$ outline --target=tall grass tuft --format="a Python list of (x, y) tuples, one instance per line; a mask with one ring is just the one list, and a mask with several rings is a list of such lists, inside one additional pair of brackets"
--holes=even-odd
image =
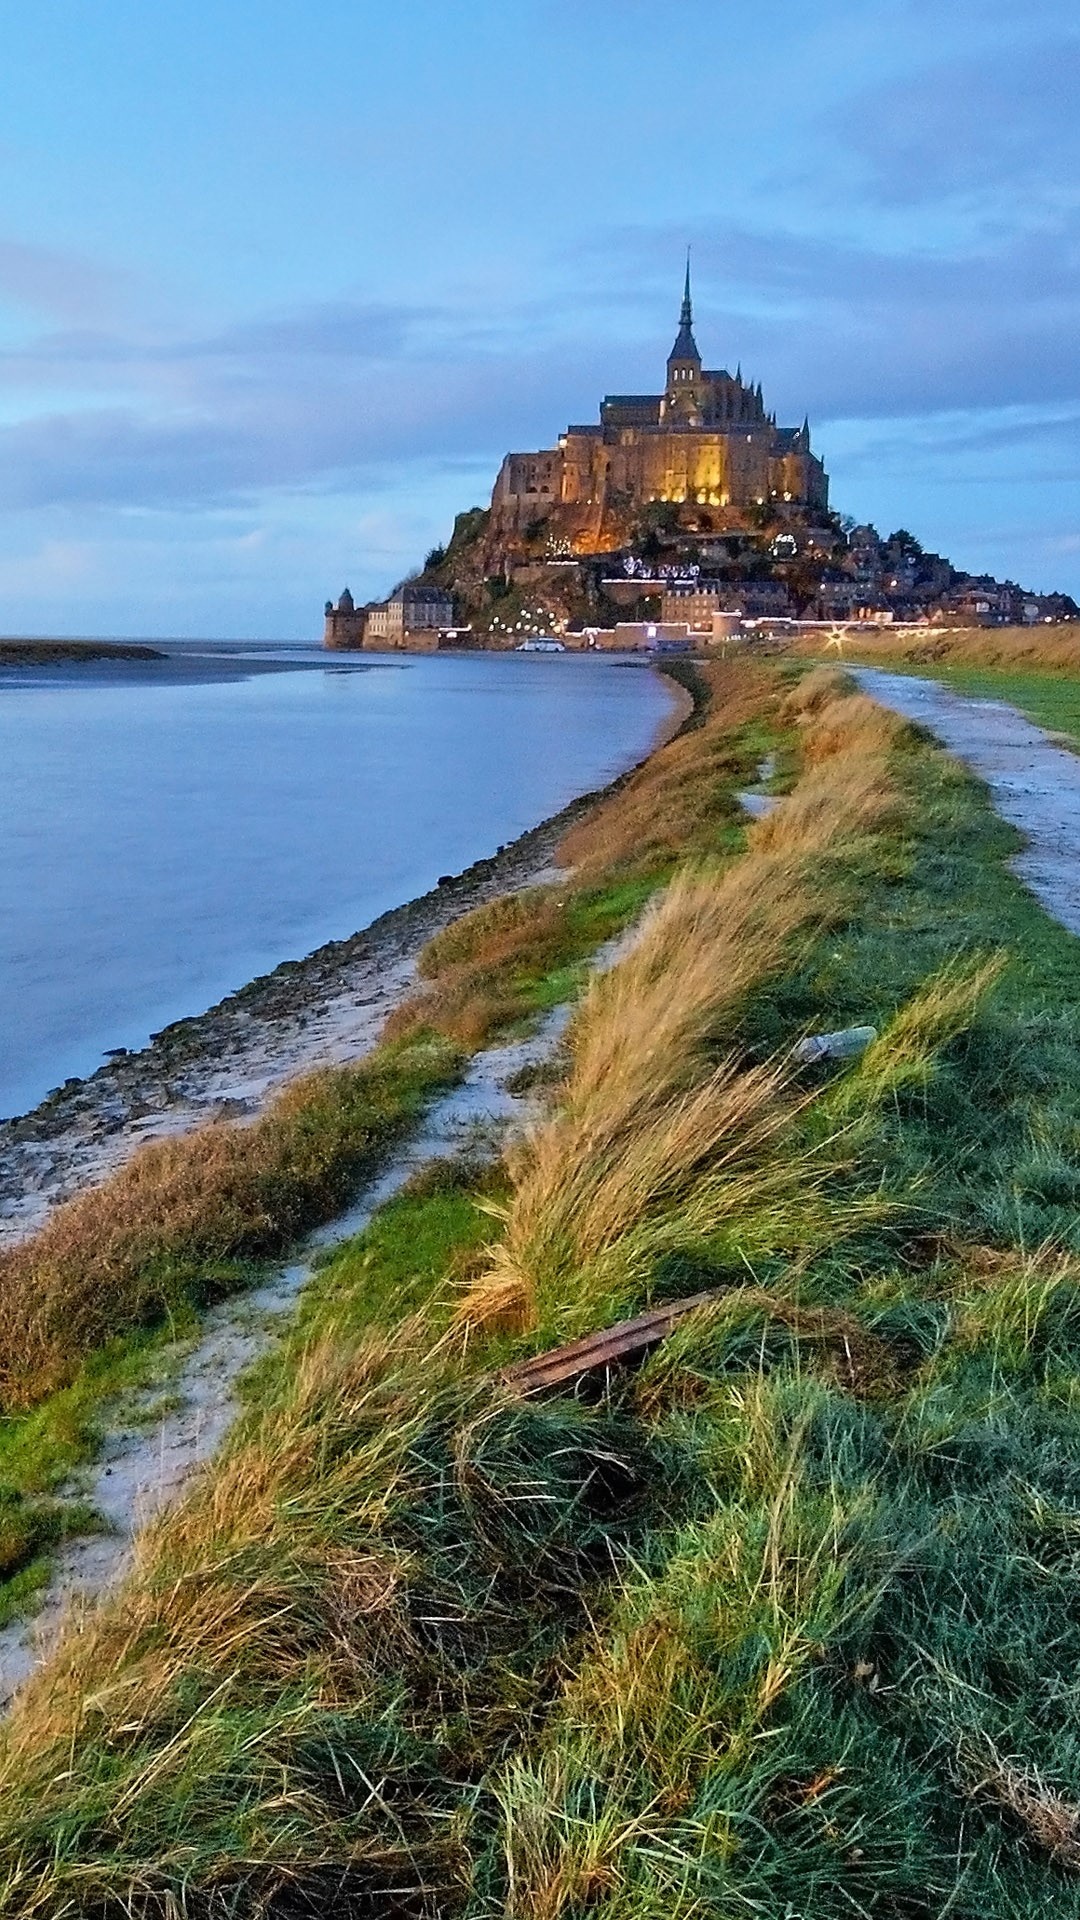
[(813, 917), (814, 903), (792, 870), (768, 862), (765, 888), (760, 870), (739, 863), (718, 881), (689, 873), (676, 879), (647, 918), (631, 953), (607, 974), (595, 978), (571, 1026), (572, 1067), (558, 1112), (535, 1129), (509, 1160), (514, 1189), (490, 1271), (469, 1290), (460, 1309), (466, 1324), (525, 1328), (540, 1320), (567, 1331), (633, 1299), (658, 1256), (665, 1250), (707, 1241), (738, 1215), (759, 1214), (779, 1202), (783, 1185), (768, 1151), (790, 1108), (780, 1097), (785, 1076), (778, 1066), (741, 1069), (732, 1058), (716, 1062), (712, 1043), (724, 1013), (783, 956), (786, 942)]
[(582, 880), (626, 870), (637, 872), (667, 866), (695, 851), (731, 850), (723, 835), (739, 823), (740, 811), (733, 788), (752, 776), (755, 758), (762, 742), (762, 723), (776, 708), (776, 687), (766, 670), (750, 662), (708, 665), (699, 671), (708, 688), (708, 706), (702, 724), (677, 736), (635, 771), (615, 794), (567, 832), (557, 853), (561, 864), (572, 868)]
[(0, 1257), (0, 1406), (12, 1409), (28, 1406), (70, 1380), (84, 1356), (110, 1338), (164, 1318), (183, 1303), (200, 1303), (244, 1282), (243, 1264), (283, 1252), (306, 1228), (334, 1215), (437, 1088), (452, 1083), (460, 1071), (460, 1056), (447, 1042), (429, 1037), (408, 1045), (384, 1048), (355, 1067), (320, 1070), (287, 1086), (255, 1125), (215, 1124), (144, 1146), (111, 1178), (60, 1207), (37, 1233)]
[(903, 1092), (924, 1087), (948, 1045), (969, 1029), (1006, 966), (1007, 955), (1000, 953), (990, 955), (956, 956), (927, 980), (913, 996), (905, 1002), (852, 1068), (830, 1089), (820, 1107), (829, 1122), (838, 1123), (860, 1112), (870, 1113)]
[(570, 1029), (571, 1067), (559, 1109), (511, 1157), (513, 1191), (490, 1270), (467, 1291), (460, 1312), (465, 1326), (525, 1330), (540, 1324), (567, 1334), (640, 1298), (661, 1256), (677, 1250), (701, 1250), (731, 1235), (743, 1254), (810, 1244), (823, 1225), (813, 1206), (815, 1148), (777, 1153), (777, 1137), (790, 1127), (793, 1102), (783, 1098), (784, 1072), (776, 1067), (741, 1067), (734, 1058), (717, 1059), (717, 1045), (741, 997), (785, 963), (795, 937), (821, 923), (835, 907), (836, 883), (826, 863), (897, 810), (900, 802), (888, 757), (900, 727), (834, 677), (810, 690), (804, 736), (811, 764), (789, 797), (748, 832), (748, 853), (721, 875), (691, 871), (678, 875), (645, 922), (630, 953), (590, 987)]

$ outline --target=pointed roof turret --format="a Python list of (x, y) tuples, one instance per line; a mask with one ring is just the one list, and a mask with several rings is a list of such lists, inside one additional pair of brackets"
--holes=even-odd
[(700, 367), (701, 359), (692, 330), (692, 306), (690, 276), (690, 261), (688, 248), (684, 292), (680, 316), (680, 327), (675, 343), (669, 356), (669, 363), (677, 361), (693, 361)]

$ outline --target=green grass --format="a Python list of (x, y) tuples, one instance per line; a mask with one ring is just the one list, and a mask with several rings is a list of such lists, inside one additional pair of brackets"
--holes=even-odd
[(901, 659), (869, 658), (866, 664), (886, 670), (936, 680), (960, 693), (1004, 702), (1015, 707), (1035, 723), (1051, 732), (1063, 735), (1080, 747), (1080, 679), (1061, 672), (953, 665), (947, 662), (918, 665)]
[(982, 698), (1001, 700), (1016, 707), (1036, 723), (1050, 731), (1067, 736), (1080, 746), (1080, 681), (1060, 674), (1027, 671), (1018, 673), (1004, 669), (951, 668), (940, 676), (944, 682), (962, 692)]
[(999, 1244), (1039, 1245), (1046, 1237), (1080, 1252), (1080, 977), (1077, 941), (1038, 907), (1006, 865), (1022, 838), (993, 813), (979, 784), (942, 755), (927, 747), (913, 747), (901, 769), (910, 799), (907, 830), (884, 855), (875, 854), (845, 875), (858, 904), (845, 925), (832, 929), (807, 950), (799, 966), (755, 998), (744, 1033), (754, 1051), (767, 1055), (796, 1031), (827, 1031), (863, 1023), (883, 1027), (897, 1007), (958, 953), (1005, 951), (1009, 963), (980, 1016), (918, 1088), (901, 1101), (883, 1126), (875, 1165), (892, 1183), (919, 1184), (918, 1204), (928, 1221)]
[(49, 1550), (65, 1538), (100, 1531), (101, 1519), (91, 1505), (70, 1495), (80, 1471), (97, 1457), (106, 1427), (160, 1418), (166, 1409), (163, 1399), (199, 1322), (190, 1310), (167, 1326), (136, 1332), (108, 1344), (83, 1361), (71, 1383), (29, 1411), (0, 1420), (0, 1626), (29, 1609), (50, 1575)]
[(381, 1207), (365, 1229), (327, 1251), (301, 1298), (292, 1341), (302, 1346), (327, 1329), (359, 1336), (371, 1328), (392, 1328), (407, 1316), (430, 1306), (436, 1293), (447, 1311), (454, 1300), (453, 1274), (464, 1274), (469, 1257), (488, 1244), (496, 1229), (481, 1199), (502, 1189), (500, 1169), (481, 1167), (467, 1159), (435, 1162), (413, 1176), (400, 1194)]

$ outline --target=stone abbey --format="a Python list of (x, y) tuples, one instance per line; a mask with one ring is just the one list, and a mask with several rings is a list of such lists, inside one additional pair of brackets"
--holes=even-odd
[(678, 335), (668, 359), (664, 393), (653, 395), (610, 395), (602, 401), (598, 425), (569, 425), (554, 448), (505, 456), (492, 496), (492, 523), (505, 532), (520, 530), (542, 516), (575, 523), (575, 546), (604, 547), (606, 526), (656, 501), (718, 510), (718, 523), (726, 508), (737, 514), (766, 506), (776, 520), (828, 508), (828, 479), (822, 462), (812, 451), (808, 420), (799, 428), (781, 428), (766, 410), (761, 385), (747, 385), (740, 372), (705, 370), (695, 339), (688, 262)]

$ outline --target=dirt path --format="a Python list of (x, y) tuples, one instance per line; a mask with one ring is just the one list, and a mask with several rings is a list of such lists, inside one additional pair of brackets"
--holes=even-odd
[(1028, 845), (1012, 861), (1013, 868), (1048, 911), (1072, 932), (1080, 935), (1080, 756), (1051, 742), (1044, 732), (1013, 708), (998, 701), (968, 697), (933, 681), (869, 668), (850, 669), (864, 691), (888, 707), (929, 728), (942, 743), (987, 783), (997, 812), (1024, 834)]

